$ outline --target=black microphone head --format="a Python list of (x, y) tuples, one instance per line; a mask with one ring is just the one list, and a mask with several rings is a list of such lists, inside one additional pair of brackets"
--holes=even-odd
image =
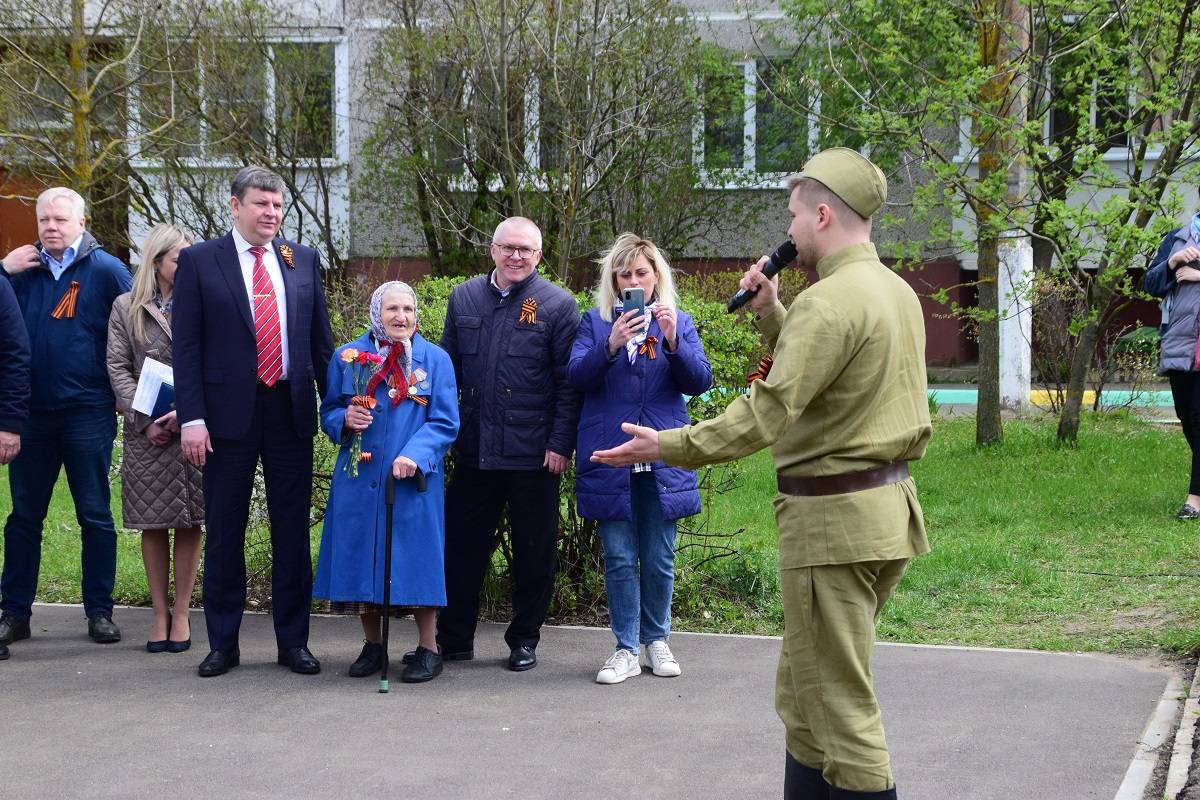
[(785, 241), (769, 256), (769, 260), (782, 268), (791, 263), (798, 255), (797, 249), (790, 239)]

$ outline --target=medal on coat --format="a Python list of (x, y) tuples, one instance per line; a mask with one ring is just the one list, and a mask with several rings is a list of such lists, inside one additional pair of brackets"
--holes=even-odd
[(78, 281), (72, 280), (68, 290), (51, 313), (51, 316), (55, 319), (70, 319), (74, 317), (80, 285)]
[(536, 325), (537, 301), (533, 298), (526, 298), (522, 303), (518, 322), (522, 324), (532, 325)]
[(278, 246), (279, 252), (284, 262), (288, 268), (294, 270), (293, 251), (289, 245), (281, 243)]

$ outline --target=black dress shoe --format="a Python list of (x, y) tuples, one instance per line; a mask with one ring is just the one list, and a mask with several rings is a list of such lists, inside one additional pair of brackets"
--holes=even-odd
[(418, 683), (430, 681), (443, 671), (443, 657), (436, 652), (423, 647), (418, 646), (414, 652), (415, 656), (412, 662), (405, 667), (401, 675), (401, 681), (405, 683)]
[(319, 662), (306, 647), (301, 646), (285, 649), (279, 649), (277, 663), (290, 668), (292, 672), (300, 674), (318, 674), (321, 668)]
[(181, 653), (187, 651), (191, 646), (191, 639), (189, 638), (181, 641), (169, 640), (166, 643), (166, 651), (172, 653)]
[(88, 618), (88, 636), (98, 643), (115, 643), (121, 641), (121, 634), (119, 629), (112, 621), (110, 614), (102, 612)]
[(162, 653), (168, 651), (168, 640), (148, 640), (146, 643), (146, 651), (149, 653)]
[[(438, 653), (444, 661), (469, 661), (474, 659), (474, 652), (473, 647), (469, 647), (453, 649), (445, 648), (440, 642), (437, 646)], [(402, 659), (402, 663), (407, 664), (412, 663), (417, 651), (413, 650), (405, 653)]]
[[(462, 661), (474, 659), (473, 650), (465, 651), (460, 651), (452, 655), (455, 657), (449, 657), (443, 654), (441, 645), (437, 645), (437, 654), (442, 657), (443, 661), (447, 660)], [(404, 652), (402, 659), (402, 663), (406, 665), (413, 663), (416, 657), (416, 649)]]
[(364, 641), (364, 645), (357, 660), (351, 665), (348, 671), (348, 676), (357, 678), (368, 676), (380, 671), (382, 667), (382, 644)]
[(537, 660), (534, 648), (527, 646), (512, 647), (508, 661), (508, 668), (513, 671), (525, 671), (533, 668), (537, 665)]
[(198, 669), (199, 677), (211, 677), (221, 675), (240, 664), (240, 651), (236, 647), (231, 651), (212, 650), (201, 663)]
[(10, 658), (10, 653), (7, 645), (0, 644), (0, 661), (6, 660)]
[(31, 634), (30, 629), (29, 618), (19, 619), (5, 612), (0, 617), (0, 644), (7, 645), (17, 641), (29, 638)]

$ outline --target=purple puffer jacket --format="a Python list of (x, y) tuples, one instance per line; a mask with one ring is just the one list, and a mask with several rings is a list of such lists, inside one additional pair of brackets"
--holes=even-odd
[[(607, 340), (613, 324), (602, 319), (595, 308), (583, 315), (570, 357), (567, 376), (570, 384), (584, 393), (576, 450), (576, 497), (580, 516), (604, 521), (631, 520), (630, 468), (614, 468), (589, 461), (593, 451), (615, 447), (631, 438), (620, 429), (623, 422), (631, 422), (661, 430), (680, 427), (689, 423), (683, 395), (697, 395), (711, 388), (712, 371), (690, 315), (677, 310), (677, 351), (668, 353), (663, 343), (663, 334), (656, 320), (652, 320), (648, 335), (658, 338), (655, 360), (640, 354), (631, 365), (624, 347), (611, 359), (607, 352)], [(665, 519), (677, 519), (699, 513), (700, 503), (695, 472), (656, 462), (652, 465)]]

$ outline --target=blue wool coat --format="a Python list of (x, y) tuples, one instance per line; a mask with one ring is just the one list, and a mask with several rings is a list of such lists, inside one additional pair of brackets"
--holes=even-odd
[(396, 606), (444, 606), (446, 602), (444, 575), (444, 518), (442, 465), (444, 456), (455, 439), (459, 425), (456, 384), (452, 362), (442, 349), (413, 334), (412, 370), (424, 369), (429, 386), (418, 391), (429, 399), (428, 407), (406, 399), (393, 408), (384, 383), (373, 393), (377, 401), (372, 424), (363, 432), (362, 450), (374, 456), (369, 463), (360, 463), (357, 477), (351, 478), (345, 472), (351, 441), (341, 438), (346, 409), (354, 392), (352, 367), (342, 362), (339, 354), (348, 347), (376, 354), (377, 348), (368, 333), (336, 350), (329, 365), (327, 389), (320, 411), (322, 429), (340, 448), (335, 465), (314, 583), (314, 596), (332, 600), (382, 603), (385, 517), (384, 486), (394, 458), (401, 454), (413, 460), (427, 477), (427, 492), (417, 493), (414, 480), (397, 481), (394, 504), (391, 603)]
[[(589, 461), (593, 451), (619, 446), (631, 437), (620, 429), (624, 421), (663, 430), (690, 424), (683, 395), (697, 395), (711, 388), (712, 371), (690, 315), (677, 310), (677, 348), (673, 353), (666, 350), (658, 322), (652, 318), (648, 335), (658, 338), (655, 360), (640, 354), (631, 365), (624, 347), (610, 359), (606, 345), (613, 323), (604, 321), (595, 308), (584, 314), (573, 347), (568, 368), (568, 381), (584, 394), (576, 447), (576, 496), (580, 516), (604, 521), (632, 519), (629, 469), (617, 469)], [(652, 466), (665, 519), (677, 519), (699, 513), (700, 501), (695, 473), (657, 461)]]

